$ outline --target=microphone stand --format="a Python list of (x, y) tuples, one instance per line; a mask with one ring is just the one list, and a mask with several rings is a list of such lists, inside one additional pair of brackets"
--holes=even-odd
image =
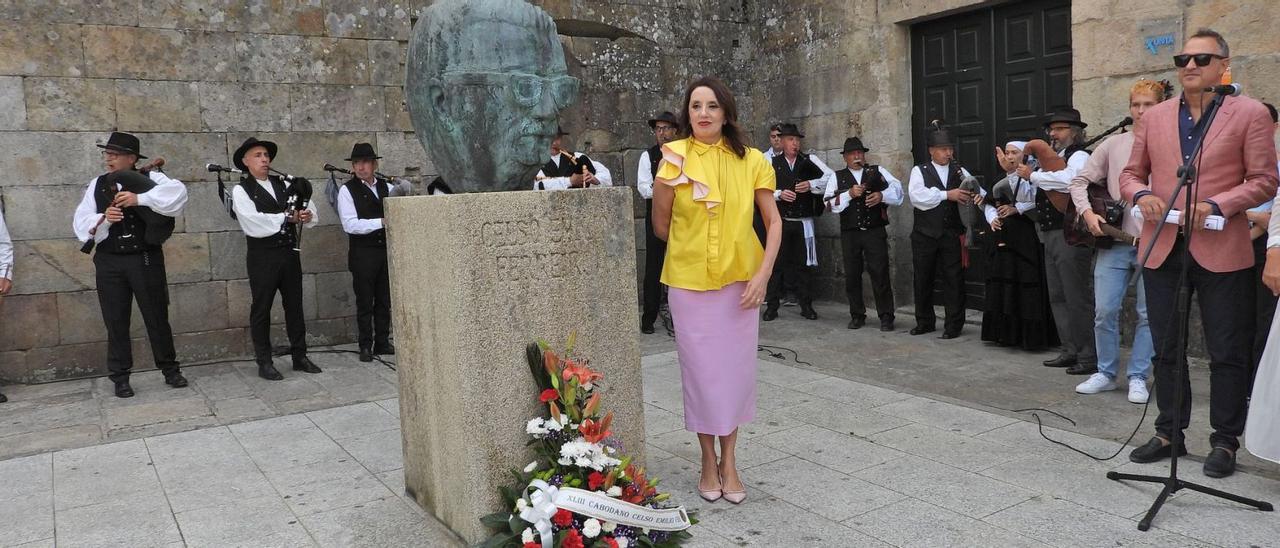
[[(1198, 181), (1197, 165), (1206, 136), (1224, 99), (1222, 94), (1215, 95), (1201, 121), (1203, 126), (1192, 153), (1178, 170), (1179, 179), (1175, 190), (1159, 220), (1159, 224), (1140, 261), (1138, 271), (1143, 270), (1162, 229), (1169, 223), (1164, 222), (1181, 192), (1185, 191), (1183, 217), (1184, 238), (1175, 307), (1175, 317), (1178, 322), (1173, 376), (1175, 409), (1175, 429), (1170, 439), (1171, 459), (1168, 477), (1121, 473), (1113, 471), (1107, 472), (1106, 477), (1110, 480), (1161, 483), (1164, 487), (1138, 525), (1138, 530), (1147, 531), (1156, 515), (1170, 496), (1182, 489), (1188, 489), (1257, 508), (1262, 511), (1273, 511), (1272, 503), (1255, 500), (1193, 483), (1178, 478), (1178, 447), (1184, 441), (1180, 418), (1187, 403), (1182, 375), (1188, 373), (1186, 344), (1189, 328), (1189, 309), (1190, 291), (1188, 275), (1192, 259), (1190, 243), (1196, 228), (1189, 225), (1193, 204), (1192, 188)], [(1136, 272), (1129, 281), (1132, 286), (1140, 272)]]

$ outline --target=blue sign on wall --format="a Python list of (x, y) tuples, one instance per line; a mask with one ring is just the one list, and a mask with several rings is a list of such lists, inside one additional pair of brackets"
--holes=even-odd
[(1172, 50), (1175, 46), (1175, 37), (1173, 33), (1167, 33), (1158, 35), (1148, 36), (1144, 38), (1146, 49), (1153, 55), (1158, 55), (1160, 48), (1168, 46)]

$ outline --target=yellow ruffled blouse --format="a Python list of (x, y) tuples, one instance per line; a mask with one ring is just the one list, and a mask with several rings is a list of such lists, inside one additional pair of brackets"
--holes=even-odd
[(691, 137), (667, 143), (662, 149), (663, 156), (655, 181), (674, 187), (675, 193), (665, 259), (661, 281), (671, 287), (701, 291), (718, 290), (733, 283), (749, 280), (763, 261), (763, 248), (753, 228), (754, 194), (759, 189), (772, 191), (776, 188), (775, 171), (759, 150), (748, 148), (745, 157), (738, 158), (723, 139), (714, 145), (707, 145)]

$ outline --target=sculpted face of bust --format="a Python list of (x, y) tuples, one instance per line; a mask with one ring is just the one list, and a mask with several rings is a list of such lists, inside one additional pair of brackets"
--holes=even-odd
[(406, 99), (416, 132), (443, 177), (455, 191), (466, 192), (528, 189), (556, 134), (558, 113), (578, 99), (579, 80), (569, 76), (554, 22), (543, 10), (520, 0), (446, 0), (432, 5), (422, 15), (410, 40), (406, 81)]

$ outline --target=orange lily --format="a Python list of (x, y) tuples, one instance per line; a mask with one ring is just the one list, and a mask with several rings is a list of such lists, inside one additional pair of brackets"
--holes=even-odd
[(567, 361), (563, 371), (563, 379), (567, 381), (575, 378), (580, 386), (604, 378), (601, 373), (591, 370), (585, 365), (580, 365), (572, 361)]
[(584, 420), (579, 426), (579, 432), (583, 434), (585, 440), (590, 443), (598, 443), (611, 435), (609, 429), (614, 415), (610, 412), (605, 418), (598, 422), (591, 419)]

